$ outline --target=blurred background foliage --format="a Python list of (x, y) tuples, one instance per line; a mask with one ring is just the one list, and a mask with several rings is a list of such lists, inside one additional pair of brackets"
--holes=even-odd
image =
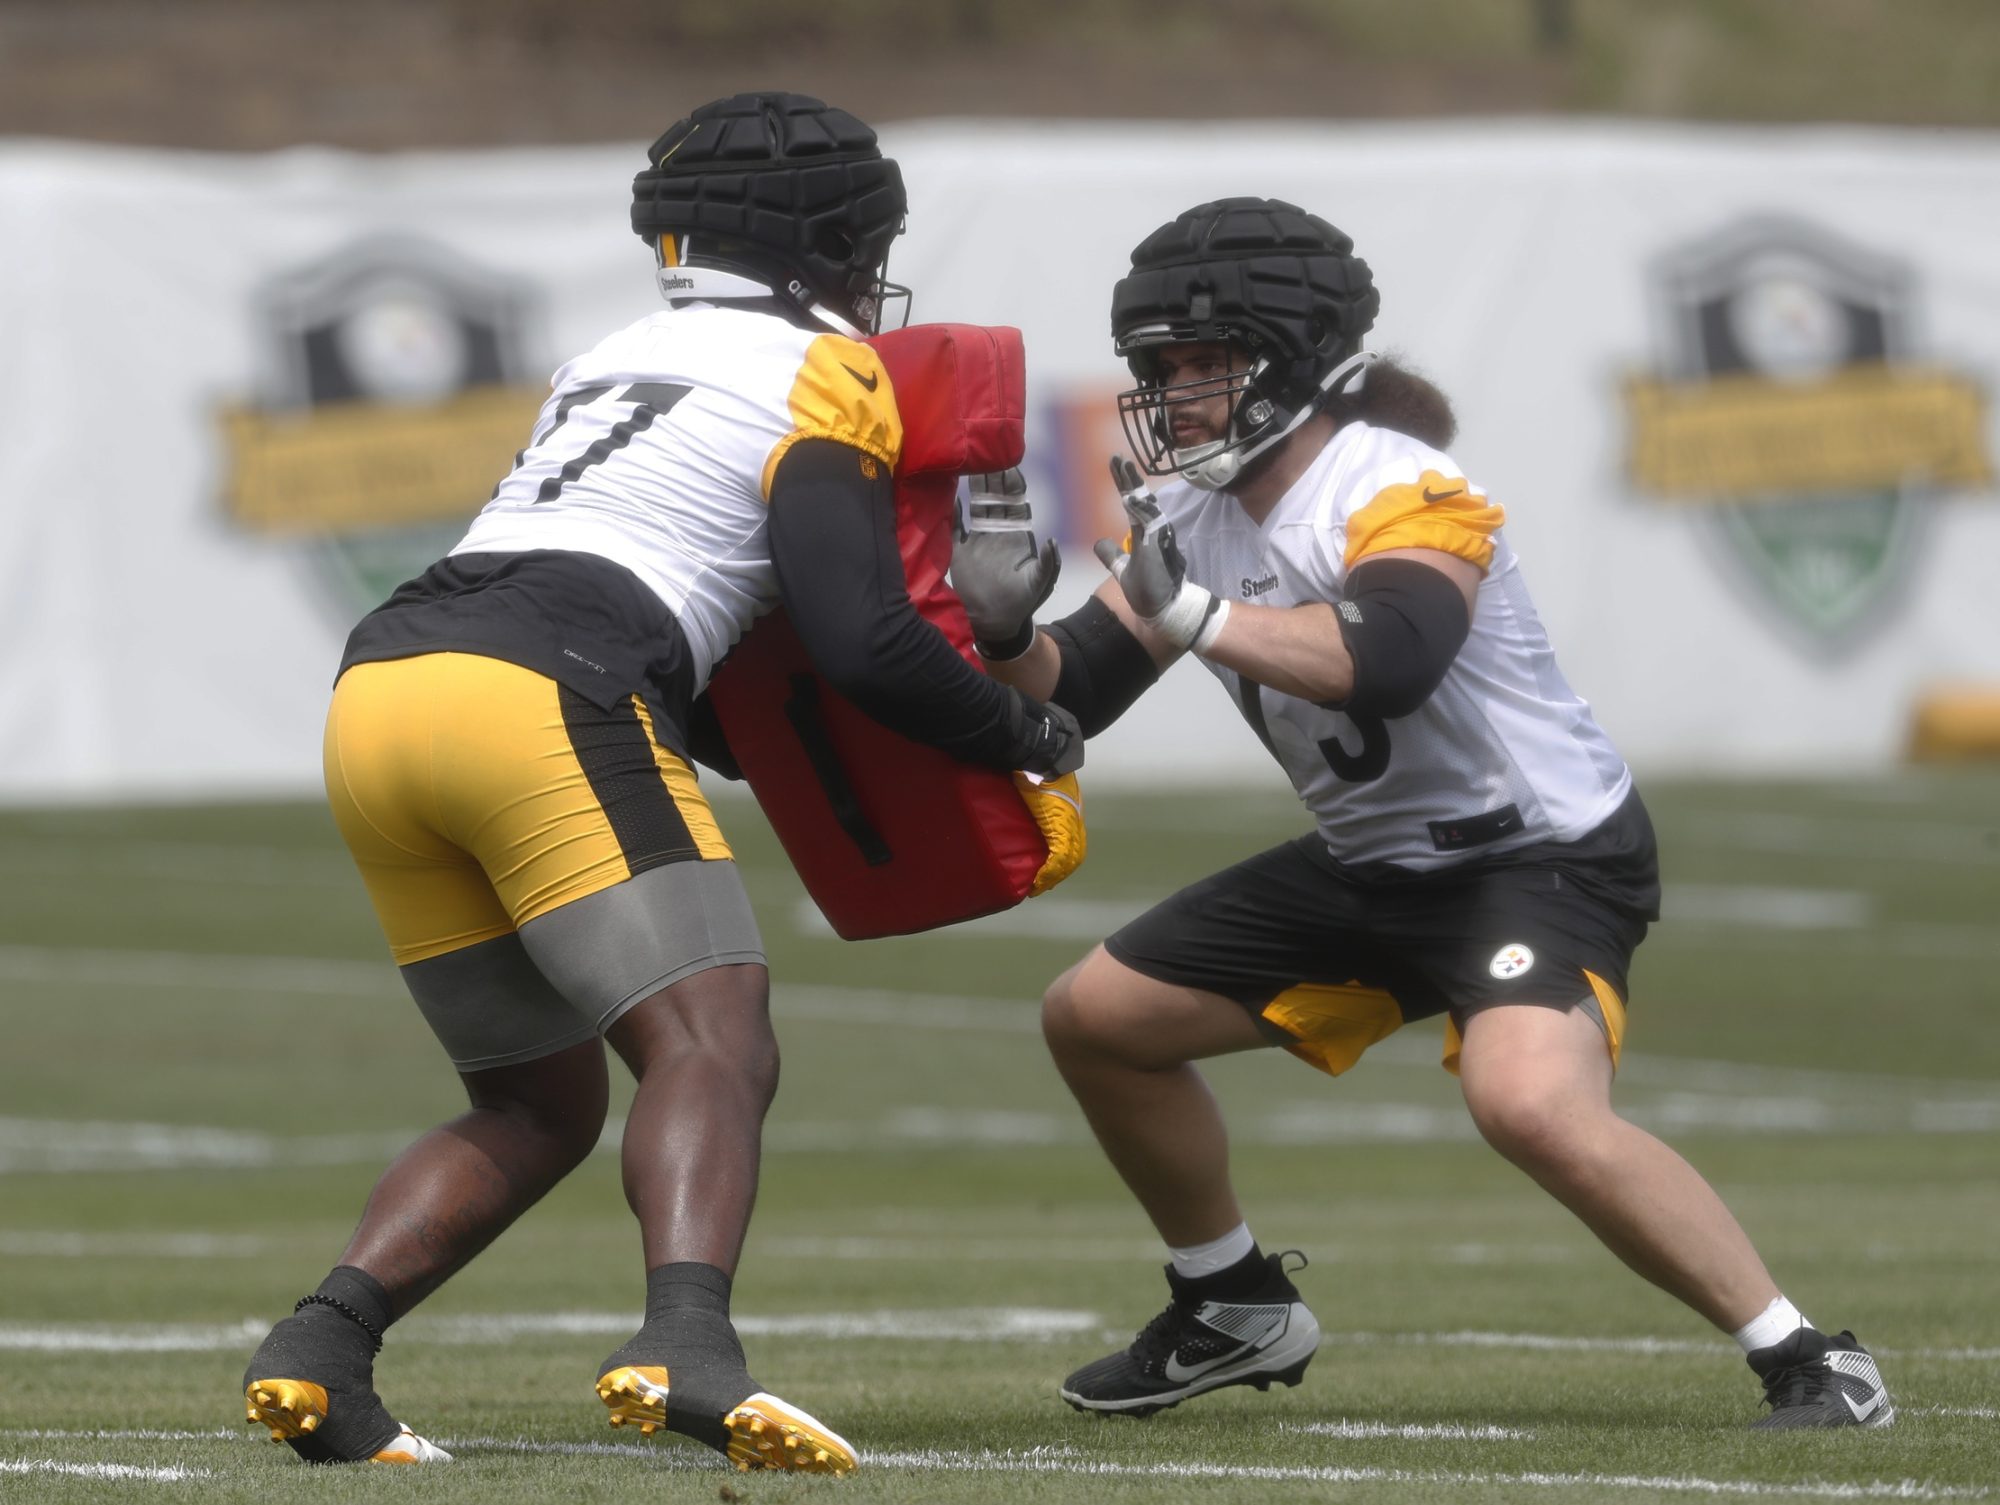
[(1980, 0), (675, 0), (0, 0), (0, 133), (246, 151), (314, 143), (368, 150), (611, 141), (647, 135), (697, 101), (747, 87), (787, 87), (837, 100), (872, 120), (941, 116), (1394, 118), (1565, 113), (1746, 122), (1841, 121), (1938, 126), (2000, 125), (2000, 2)]

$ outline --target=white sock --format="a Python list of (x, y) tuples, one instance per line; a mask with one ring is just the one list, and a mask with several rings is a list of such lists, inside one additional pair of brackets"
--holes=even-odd
[(1181, 1277), (1192, 1279), (1217, 1273), (1238, 1263), (1250, 1253), (1256, 1244), (1245, 1222), (1215, 1240), (1184, 1248), (1168, 1246), (1173, 1268)]
[(1766, 1309), (1732, 1335), (1747, 1355), (1781, 1342), (1799, 1329), (1812, 1326), (1808, 1319), (1782, 1294), (1772, 1300)]

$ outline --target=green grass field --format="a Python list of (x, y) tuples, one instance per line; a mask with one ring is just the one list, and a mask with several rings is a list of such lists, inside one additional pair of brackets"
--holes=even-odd
[(1816, 1435), (1748, 1433), (1758, 1394), (1732, 1343), (1632, 1277), (1471, 1134), (1431, 1024), (1411, 1027), (1337, 1082), (1279, 1054), (1219, 1062), (1211, 1075), (1233, 1118), (1238, 1176), (1260, 1239), (1311, 1256), (1299, 1282), (1329, 1338), (1301, 1388), (1213, 1395), (1143, 1423), (1076, 1416), (1053, 1393), (1067, 1369), (1124, 1341), (1163, 1301), (1159, 1248), (1100, 1158), (1044, 1056), (1034, 1021), (1040, 987), (1104, 930), (1177, 884), (1303, 828), (1289, 798), (1094, 797), (1090, 863), (1060, 894), (960, 932), (853, 947), (816, 927), (754, 806), (721, 804), (764, 921), (786, 1068), (736, 1304), (755, 1374), (859, 1443), (865, 1468), (847, 1481), (737, 1475), (689, 1442), (610, 1432), (589, 1384), (637, 1318), (642, 1270), (611, 1155), (601, 1154), (392, 1337), (377, 1377), (394, 1410), (458, 1455), (448, 1469), (312, 1471), (240, 1424), (239, 1372), (258, 1335), (331, 1264), (381, 1163), (415, 1130), (457, 1109), (455, 1080), (401, 992), (328, 819), (313, 806), (0, 813), (0, 1497), (42, 1500), (807, 1501), (1405, 1500), (2000, 1499), (2000, 984), (2000, 777), (1988, 771), (1848, 785), (1659, 785), (1648, 790), (1666, 855), (1669, 919), (1639, 953), (1622, 1106), (1684, 1150), (1735, 1206), (1789, 1293), (1821, 1324), (1853, 1327), (1881, 1358), (1902, 1414), (1889, 1431)]

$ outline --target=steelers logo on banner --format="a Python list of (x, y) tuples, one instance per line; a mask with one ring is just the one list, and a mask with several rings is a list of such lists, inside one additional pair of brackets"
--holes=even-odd
[(1908, 580), (1920, 532), (1936, 496), (1992, 484), (1984, 392), (1969, 374), (1924, 358), (1913, 333), (1919, 285), (1913, 266), (1807, 222), (1761, 216), (1723, 228), (1662, 256), (1653, 270), (1661, 346), (1657, 371), (1627, 383), (1628, 469), (1639, 490), (1704, 526), (1731, 572), (1789, 634), (1817, 654), (1852, 652), (1875, 640), (1866, 629)]
[(358, 243), (282, 275), (263, 288), (248, 313), (256, 322), (264, 372), (256, 398), (229, 406), (220, 415), (228, 462), (223, 501), (230, 522), (245, 533), (297, 551), (316, 568), (335, 620), (350, 621), (454, 544), (527, 434), (546, 392), (528, 331), (536, 322), (534, 289), (421, 240), (379, 239)]
[(1489, 973), (1497, 979), (1510, 980), (1527, 972), (1534, 964), (1534, 955), (1530, 948), (1520, 943), (1508, 943), (1495, 954), (1489, 965)]

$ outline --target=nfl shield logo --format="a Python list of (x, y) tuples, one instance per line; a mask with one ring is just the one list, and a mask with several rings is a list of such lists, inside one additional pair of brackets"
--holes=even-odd
[(256, 305), (263, 359), (259, 399), (221, 414), (230, 465), (224, 501), (231, 520), (247, 532), (300, 546), (330, 594), (329, 610), (349, 622), (452, 547), (529, 431), (547, 389), (534, 378), (524, 347), (536, 300), (531, 287), (468, 262), (441, 247), (410, 239), (376, 239), (354, 245), (280, 277), (264, 289)]
[(1943, 484), (1976, 484), (1990, 477), (1980, 392), (1964, 377), (1913, 361), (1909, 321), (1912, 276), (1904, 265), (1801, 222), (1759, 217), (1667, 255), (1655, 269), (1666, 377), (1632, 382), (1629, 391), (1633, 479), (1663, 501), (1696, 506), (1747, 583), (1794, 628), (1821, 645), (1839, 645), (1896, 583), (1924, 518), (1923, 494)]

